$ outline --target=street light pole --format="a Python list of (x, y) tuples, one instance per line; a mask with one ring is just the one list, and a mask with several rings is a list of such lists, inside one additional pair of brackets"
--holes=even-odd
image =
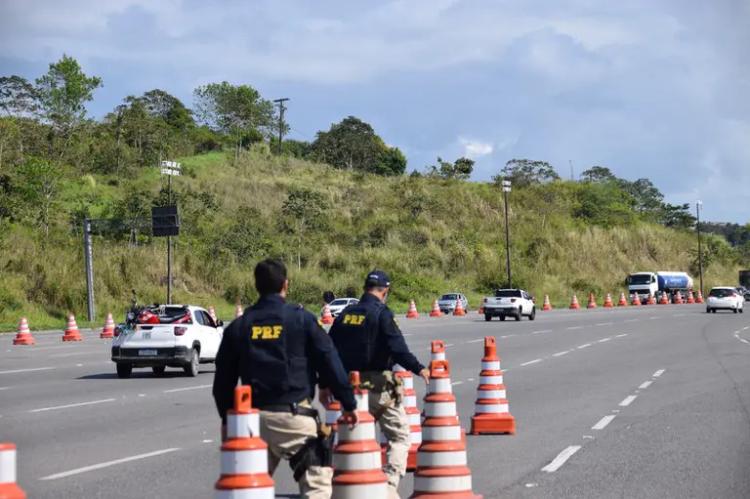
[(700, 211), (702, 208), (702, 203), (700, 200), (696, 202), (696, 229), (698, 241), (698, 252), (699, 268), (700, 290), (702, 296), (703, 294), (703, 274), (702, 251), (701, 235), (700, 224)]
[(505, 218), (506, 246), (507, 271), (508, 287), (510, 290), (512, 287), (512, 279), (511, 266), (510, 249), (509, 226), (508, 201), (508, 193), (511, 192), (511, 182), (508, 180), (503, 180), (502, 185), (504, 198)]

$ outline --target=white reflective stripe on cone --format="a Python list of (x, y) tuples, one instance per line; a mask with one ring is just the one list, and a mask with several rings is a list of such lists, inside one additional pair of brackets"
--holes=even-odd
[(408, 416), (410, 426), (419, 426), (421, 423), (421, 416), (419, 412), (415, 412), (417, 413), (409, 413)]
[(446, 360), (446, 357), (444, 352), (439, 352), (441, 353), (432, 353), (432, 357), (431, 360), (436, 361), (441, 361)]
[(422, 429), (423, 440), (429, 442), (456, 441), (462, 440), (461, 432), (461, 428), (458, 424), (453, 426), (423, 426)]
[(231, 490), (216, 490), (215, 492), (214, 499), (275, 499), (275, 491), (274, 487), (269, 487), (267, 488), (237, 489)]
[(376, 440), (375, 426), (375, 422), (367, 422), (363, 423), (359, 423), (353, 430), (345, 425), (339, 428), (339, 442), (358, 442), (368, 440)]
[(410, 377), (406, 377), (402, 376), (401, 378), (403, 382), (404, 391), (405, 390), (413, 390), (414, 386), (413, 385), (413, 377), (409, 376)]
[(413, 428), (410, 434), (410, 440), (411, 444), (421, 444), (422, 442), (422, 432), (420, 431), (414, 431)]
[(373, 452), (350, 454), (334, 453), (333, 460), (333, 467), (338, 471), (353, 471), (376, 470), (381, 468), (382, 464), (381, 452), (379, 450)]
[(484, 400), (489, 399), (493, 400), (498, 399), (506, 399), (506, 390), (483, 390), (479, 389), (481, 390), (477, 390), (477, 398), (480, 400)]
[(429, 393), (435, 394), (444, 393), (452, 393), (452, 390), (450, 378), (440, 378), (434, 379), (434, 378), (430, 380)]
[(455, 416), (457, 412), (456, 402), (426, 402), (425, 405), (425, 417), (448, 417)]
[(17, 476), (16, 465), (16, 459), (17, 457), (15, 448), (10, 450), (6, 450), (0, 451), (0, 484), (6, 483), (11, 484), (16, 483)]
[(357, 403), (357, 407), (356, 410), (362, 412), (369, 412), (369, 392), (367, 393), (359, 393), (355, 394), (355, 398)]
[(388, 489), (388, 485), (386, 481), (385, 483), (356, 485), (337, 485), (333, 487), (332, 499), (346, 499), (379, 498), (383, 498), (387, 497)]
[(467, 466), (467, 458), (466, 451), (427, 452), (422, 450), (417, 457), (417, 466), (422, 467), (460, 466)]
[(260, 450), (226, 451), (221, 451), (221, 475), (248, 474), (253, 474), (268, 473), (268, 468), (267, 449), (260, 449)]
[(482, 365), (481, 369), (484, 371), (489, 370), (499, 370), (501, 369), (501, 365), (499, 360), (495, 361), (482, 361), (481, 365)]
[(470, 473), (469, 475), (450, 477), (422, 477), (418, 475), (414, 477), (414, 492), (463, 492), (472, 490), (472, 481)]
[(509, 408), (507, 403), (503, 404), (475, 404), (475, 412), (478, 414), (492, 414), (505, 413), (509, 412)]
[(404, 407), (416, 407), (417, 405), (417, 395), (415, 394), (413, 395), (408, 395), (404, 397), (404, 401), (403, 403)]
[(500, 373), (500, 375), (484, 376), (480, 376), (479, 385), (499, 385), (503, 384), (503, 377)]
[(228, 438), (246, 438), (259, 436), (259, 413), (252, 413), (250, 414), (243, 414), (229, 415), (227, 419), (227, 434)]

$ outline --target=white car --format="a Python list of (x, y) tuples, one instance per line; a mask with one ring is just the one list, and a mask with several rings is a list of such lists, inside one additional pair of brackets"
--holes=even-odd
[(193, 377), (199, 374), (199, 364), (214, 362), (223, 336), (223, 321), (215, 323), (207, 311), (201, 307), (176, 305), (168, 305), (160, 307), (158, 315), (150, 314), (153, 320), (146, 323), (137, 323), (131, 332), (119, 326), (116, 329), (111, 351), (111, 360), (116, 363), (117, 374), (119, 378), (129, 378), (134, 368), (151, 368), (155, 374), (162, 374), (167, 367), (183, 368), (187, 375)]
[[(355, 298), (339, 298), (335, 299), (328, 304), (330, 312), (333, 317), (337, 317), (347, 306), (357, 304), (359, 303), (359, 300)], [(322, 314), (325, 307), (321, 310), (321, 316)]]
[(520, 289), (498, 289), (493, 297), (486, 297), (483, 301), (483, 310), (486, 321), (491, 321), (492, 317), (498, 316), (502, 322), (507, 317), (514, 317), (516, 321), (520, 321), (523, 316), (527, 316), (531, 321), (535, 320), (536, 309), (533, 297), (525, 291)]
[(438, 306), (440, 310), (444, 314), (452, 314), (455, 310), (457, 302), (460, 301), (464, 312), (468, 312), (468, 301), (464, 294), (458, 293), (448, 293), (442, 295), (438, 300)]
[(716, 313), (717, 310), (731, 310), (735, 313), (743, 313), (745, 298), (738, 292), (736, 288), (730, 287), (714, 287), (710, 292), (706, 300), (706, 309), (707, 313)]

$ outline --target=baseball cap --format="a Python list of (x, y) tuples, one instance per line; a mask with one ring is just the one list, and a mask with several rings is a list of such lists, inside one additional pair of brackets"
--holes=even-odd
[(368, 275), (365, 282), (365, 286), (390, 287), (390, 281), (388, 275), (384, 271), (380, 270), (372, 270)]

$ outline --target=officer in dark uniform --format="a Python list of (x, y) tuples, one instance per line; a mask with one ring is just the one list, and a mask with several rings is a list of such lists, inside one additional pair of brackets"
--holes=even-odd
[[(388, 477), (390, 497), (398, 497), (396, 490), (401, 478), (405, 475), (410, 441), (410, 427), (403, 403), (403, 390), (400, 385), (400, 378), (393, 376), (392, 368), (397, 364), (429, 381), (429, 372), (409, 350), (393, 313), (385, 304), (390, 287), (390, 281), (385, 271), (375, 270), (367, 276), (364, 288), (365, 292), (358, 304), (349, 306), (339, 315), (330, 329), (329, 334), (338, 351), (347, 372), (359, 371), (362, 383), (370, 385), (369, 411), (379, 423), (389, 443), (388, 456), (384, 471)], [(321, 383), (320, 400), (326, 406), (334, 394)]]
[(252, 386), (252, 407), (259, 409), (261, 438), (268, 444), (269, 473), (273, 474), (282, 458), (290, 460), (302, 497), (328, 499), (332, 495), (331, 439), (319, 435), (318, 412), (311, 405), (319, 377), (341, 402), (345, 415), (353, 426), (358, 422), (354, 393), (335, 347), (316, 317), (299, 305), (287, 304), (286, 297), (289, 283), (285, 266), (279, 261), (270, 259), (260, 262), (255, 269), (255, 285), (260, 297), (256, 304), (250, 307), (225, 330), (217, 355), (213, 394), (222, 423), (222, 438), (226, 439), (226, 414), (233, 405), (235, 387), (239, 378), (243, 384)]

